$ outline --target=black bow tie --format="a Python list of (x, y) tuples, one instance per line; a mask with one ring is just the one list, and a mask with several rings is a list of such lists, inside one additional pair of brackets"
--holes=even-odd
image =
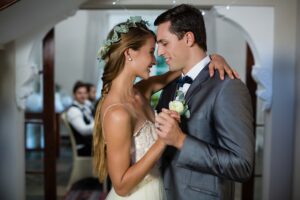
[(184, 77), (179, 78), (177, 81), (178, 86), (181, 87), (186, 83), (191, 84), (192, 84), (193, 80), (191, 77), (187, 76), (182, 76)]

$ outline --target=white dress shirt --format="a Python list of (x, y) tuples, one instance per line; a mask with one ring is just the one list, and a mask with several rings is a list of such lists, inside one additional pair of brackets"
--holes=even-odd
[[(188, 76), (192, 78), (194, 82), (195, 79), (198, 75), (209, 62), (211, 61), (209, 56), (207, 56), (203, 59), (189, 70), (185, 75), (183, 74), (182, 73), (182, 77), (184, 76)], [(181, 90), (184, 94), (184, 96), (187, 92), (191, 84), (187, 83), (186, 83), (181, 87), (178, 89)]]
[[(67, 114), (67, 118), (69, 122), (74, 128), (79, 133), (83, 135), (91, 135), (93, 131), (94, 124), (94, 120), (90, 108), (86, 105), (81, 104), (75, 100), (74, 100), (73, 104), (74, 104), (80, 108), (78, 108), (74, 106), (72, 106), (68, 109)], [(90, 124), (86, 124), (84, 120), (83, 111), (84, 113), (84, 115), (90, 120)]]

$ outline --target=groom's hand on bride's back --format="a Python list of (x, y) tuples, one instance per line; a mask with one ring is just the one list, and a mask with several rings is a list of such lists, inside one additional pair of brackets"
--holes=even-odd
[(224, 79), (225, 72), (231, 79), (237, 78), (240, 79), (240, 77), (237, 71), (236, 70), (231, 68), (223, 57), (217, 54), (212, 54), (210, 55), (211, 61), (209, 65), (209, 73), (211, 78), (214, 74), (214, 71), (217, 69), (220, 75), (221, 80), (225, 80)]

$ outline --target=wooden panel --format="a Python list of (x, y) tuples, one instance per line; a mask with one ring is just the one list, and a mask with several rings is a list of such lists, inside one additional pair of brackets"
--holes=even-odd
[[(256, 83), (253, 79), (251, 75), (252, 68), (254, 64), (254, 58), (251, 50), (248, 44), (247, 45), (247, 49), (246, 68), (246, 84), (249, 90), (251, 97), (252, 101), (254, 124), (254, 132), (256, 129), (256, 105), (257, 105), (256, 101), (256, 97), (255, 93), (257, 88), (257, 84)], [(254, 169), (253, 171), (252, 176), (248, 182), (243, 183), (242, 188), (242, 200), (253, 200), (254, 195)], [(255, 162), (254, 164), (254, 168), (255, 170)]]
[(20, 0), (1, 0), (0, 3), (0, 11), (3, 10), (8, 7), (19, 1)]
[(44, 65), (43, 72), (43, 109), (44, 107), (43, 114), (44, 127), (45, 141), (45, 147), (44, 168), (45, 172), (44, 176), (45, 200), (56, 200), (56, 135), (55, 137), (56, 128), (55, 111), (54, 94), (55, 90), (54, 89), (54, 31), (52, 28), (45, 37), (43, 41), (43, 61)]

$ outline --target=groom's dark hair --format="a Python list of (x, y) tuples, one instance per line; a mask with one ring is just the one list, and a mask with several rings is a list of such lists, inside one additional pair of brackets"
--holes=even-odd
[(171, 23), (170, 29), (169, 29), (171, 33), (173, 33), (179, 38), (177, 39), (182, 39), (185, 33), (188, 32), (192, 32), (194, 35), (196, 43), (205, 51), (207, 51), (206, 36), (206, 31), (203, 17), (201, 11), (195, 7), (190, 5), (184, 4), (180, 5), (166, 11), (158, 16), (155, 21), (154, 24), (156, 26), (165, 22), (170, 21)]

